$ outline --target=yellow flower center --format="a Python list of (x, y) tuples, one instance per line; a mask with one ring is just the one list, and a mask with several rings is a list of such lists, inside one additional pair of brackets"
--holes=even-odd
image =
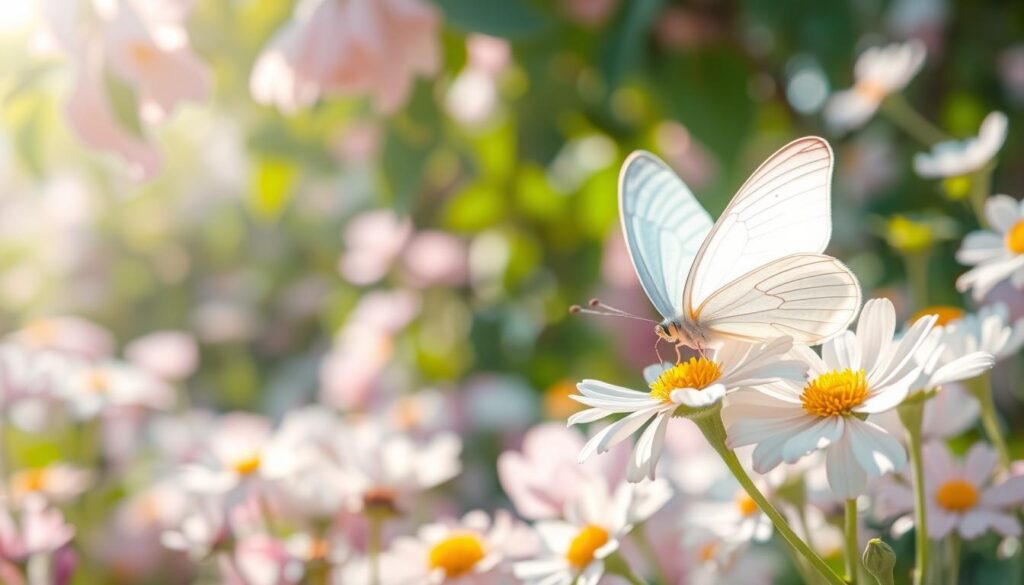
[(962, 318), (964, 314), (964, 310), (958, 307), (945, 305), (936, 305), (924, 309), (914, 314), (910, 320), (911, 323), (915, 322), (920, 318), (930, 315), (937, 315), (938, 317), (936, 324), (939, 326), (943, 326), (951, 322)]
[(253, 474), (260, 468), (261, 463), (261, 459), (258, 453), (253, 453), (236, 460), (233, 464), (234, 471), (239, 475), (246, 476)]
[(979, 496), (977, 489), (970, 483), (964, 480), (958, 479), (952, 479), (943, 484), (936, 493), (936, 499), (939, 505), (950, 511), (961, 512), (972, 508), (977, 503)]
[(451, 578), (462, 576), (471, 571), (475, 565), (485, 557), (484, 547), (478, 536), (471, 534), (462, 534), (447, 538), (434, 546), (429, 553), (429, 567), (433, 570), (440, 569), (444, 571), (446, 577)]
[(18, 472), (11, 478), (12, 488), (15, 493), (24, 495), (30, 493), (40, 492), (45, 489), (47, 481), (47, 470), (44, 468), (37, 468), (33, 469), (28, 469)]
[(129, 53), (133, 61), (141, 67), (148, 67), (157, 59), (157, 52), (151, 45), (144, 43), (138, 42), (132, 44), (129, 48)]
[(758, 508), (756, 503), (746, 492), (740, 491), (735, 498), (735, 502), (742, 516), (747, 517), (751, 516), (757, 512)]
[(706, 563), (714, 560), (718, 549), (718, 542), (709, 542), (701, 546), (698, 552), (698, 556), (701, 561)]
[(705, 358), (690, 357), (689, 361), (682, 362), (666, 370), (650, 385), (652, 397), (657, 398), (666, 403), (671, 402), (671, 394), (674, 390), (687, 388), (702, 389), (710, 385), (721, 376), (721, 370), (718, 364)]
[(821, 417), (844, 416), (850, 414), (854, 408), (861, 404), (867, 399), (869, 393), (864, 370), (854, 371), (848, 368), (844, 370), (828, 372), (819, 376), (807, 384), (801, 396), (801, 402), (805, 411)]
[(99, 394), (105, 393), (109, 388), (110, 382), (108, 374), (102, 370), (96, 369), (98, 370), (93, 370), (88, 373), (86, 383), (88, 389), (93, 392)]
[(1005, 240), (1008, 250), (1015, 254), (1024, 254), (1024, 220), (1019, 221), (1006, 233)]
[(604, 529), (595, 525), (586, 525), (574, 538), (570, 544), (566, 555), (566, 559), (572, 567), (579, 568), (587, 567), (593, 560), (597, 550), (608, 543), (609, 539), (609, 533)]
[(855, 84), (854, 89), (855, 93), (868, 100), (876, 102), (880, 102), (888, 95), (889, 91), (884, 85), (873, 79), (866, 79)]
[(27, 324), (24, 329), (25, 335), (29, 343), (37, 347), (47, 347), (53, 344), (57, 339), (57, 327), (52, 320), (44, 319), (40, 319)]

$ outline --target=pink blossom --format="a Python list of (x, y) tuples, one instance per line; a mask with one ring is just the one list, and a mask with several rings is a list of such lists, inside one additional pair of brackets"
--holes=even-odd
[(125, 355), (134, 364), (167, 381), (178, 381), (188, 377), (195, 371), (198, 364), (198, 347), (195, 340), (190, 334), (176, 331), (160, 331), (143, 336), (130, 343), (125, 349)]
[(111, 356), (114, 350), (114, 339), (110, 332), (95, 323), (78, 317), (68, 316), (54, 316), (37, 319), (29, 322), (11, 335), (12, 339), (31, 349), (46, 349), (78, 356), (89, 359), (99, 359)]
[(439, 14), (431, 5), (421, 0), (315, 0), (299, 4), (290, 22), (276, 34), (257, 61), (250, 80), (250, 90), (255, 100), (290, 113), (310, 105), (324, 95), (370, 95), (379, 111), (394, 112), (407, 100), (415, 76), (435, 74), (440, 64), (440, 50), (438, 42)]

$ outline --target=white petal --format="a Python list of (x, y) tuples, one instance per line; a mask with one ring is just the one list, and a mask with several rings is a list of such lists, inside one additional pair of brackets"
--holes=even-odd
[[(844, 500), (854, 498), (865, 493), (867, 486), (867, 476), (865, 472), (856, 460), (852, 450), (850, 432), (845, 432), (842, 437), (827, 450), (826, 457), (826, 468), (829, 485), (834, 495), (838, 498)], [(846, 425), (848, 430), (850, 425)]]
[(785, 462), (794, 463), (801, 458), (811, 452), (828, 446), (842, 435), (844, 426), (843, 418), (839, 416), (822, 418), (810, 426), (790, 436), (783, 446), (782, 455)]
[(996, 194), (988, 198), (985, 202), (984, 214), (989, 224), (1000, 233), (1005, 233), (1014, 226), (1019, 218), (1019, 214), (1017, 201), (1008, 195)]
[(907, 455), (903, 445), (880, 427), (872, 423), (852, 418), (847, 421), (847, 433), (852, 451), (857, 461), (870, 476), (879, 477), (892, 471), (898, 471), (904, 467)]

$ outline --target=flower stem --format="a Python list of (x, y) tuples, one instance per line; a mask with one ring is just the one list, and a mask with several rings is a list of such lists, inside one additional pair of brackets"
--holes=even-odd
[(846, 579), (852, 585), (856, 585), (858, 580), (858, 564), (860, 557), (860, 553), (858, 541), (858, 515), (856, 498), (852, 498), (845, 501), (845, 519), (844, 524), (845, 546), (845, 559)]
[(631, 533), (633, 539), (644, 556), (651, 569), (656, 576), (659, 583), (669, 584), (670, 582), (651, 542), (647, 535), (643, 525), (637, 525)]
[(915, 253), (904, 253), (902, 256), (904, 261), (911, 294), (917, 309), (923, 309), (928, 306), (928, 267), (929, 253), (927, 251)]
[(640, 577), (639, 578), (625, 559), (617, 552), (605, 558), (605, 567), (608, 573), (614, 575), (621, 577), (627, 581), (632, 585), (647, 585)]
[(734, 453), (726, 444), (726, 433), (720, 414), (721, 404), (716, 404), (707, 411), (691, 418), (698, 426), (706, 438), (741, 485), (763, 513), (771, 520), (775, 528), (785, 541), (807, 560), (816, 571), (831, 585), (846, 585), (846, 582), (833, 571), (829, 565), (794, 532), (786, 520), (759, 490)]
[(985, 203), (987, 199), (991, 194), (992, 178), (992, 174), (994, 170), (994, 163), (990, 163), (970, 176), (971, 184), (971, 189), (969, 195), (969, 202), (979, 224), (983, 228), (988, 227), (985, 212)]
[(986, 373), (967, 382), (969, 389), (979, 402), (981, 413), (981, 422), (990, 441), (997, 452), (1002, 470), (1009, 469), (1011, 460), (1008, 448), (1004, 438), (998, 418), (993, 395), (990, 374)]
[(371, 512), (368, 516), (369, 525), (368, 530), (369, 583), (371, 585), (380, 585), (380, 560), (381, 536), (383, 519), (379, 514)]
[(959, 582), (959, 572), (961, 548), (961, 543), (959, 533), (955, 530), (950, 533), (947, 540), (948, 550), (948, 583), (951, 585), (957, 585)]
[(927, 528), (926, 496), (924, 483), (922, 449), (922, 428), (924, 407), (926, 398), (922, 396), (912, 397), (898, 407), (898, 414), (907, 431), (909, 455), (911, 464), (915, 505), (915, 562), (914, 585), (923, 585), (926, 581), (929, 559), (929, 542)]
[(888, 96), (881, 106), (881, 112), (891, 121), (912, 138), (929, 147), (933, 145), (951, 139), (946, 133), (925, 118), (914, 108), (910, 104), (902, 94), (897, 93)]

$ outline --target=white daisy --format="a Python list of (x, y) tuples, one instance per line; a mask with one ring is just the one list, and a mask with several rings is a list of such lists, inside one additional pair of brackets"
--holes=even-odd
[(855, 129), (865, 124), (873, 115), (886, 97), (905, 88), (922, 67), (926, 56), (926, 48), (920, 40), (912, 40), (905, 43), (897, 43), (882, 47), (870, 48), (860, 55), (855, 66), (855, 83), (852, 88), (837, 92), (831, 96), (824, 110), (825, 121), (831, 127), (840, 132)]
[(630, 413), (625, 417), (612, 423), (593, 436), (580, 453), (580, 462), (586, 461), (594, 453), (604, 453), (638, 430), (649, 421), (634, 448), (626, 473), (630, 482), (636, 483), (645, 477), (654, 478), (654, 469), (665, 442), (665, 433), (670, 419), (679, 409), (690, 410), (706, 409), (718, 403), (729, 390), (784, 379), (801, 379), (807, 369), (802, 363), (792, 360), (780, 360), (781, 355), (793, 347), (793, 338), (780, 337), (759, 345), (729, 341), (709, 350), (706, 357), (696, 358), (671, 366), (667, 364), (648, 366), (644, 371), (644, 377), (650, 386), (650, 391), (642, 392), (594, 380), (585, 380), (576, 385), (582, 395), (571, 395), (572, 399), (591, 407), (568, 418), (569, 425), (596, 421), (613, 414)]
[(964, 314), (959, 318), (951, 321), (944, 326), (945, 333), (944, 342), (949, 352), (959, 356), (969, 352), (980, 351), (990, 354), (998, 361), (1017, 354), (1024, 344), (1024, 319), (1020, 319), (1013, 323), (1009, 323), (1009, 313), (1005, 305), (1001, 304), (984, 305), (977, 313)]
[(994, 195), (985, 201), (985, 216), (992, 229), (972, 231), (965, 237), (956, 255), (957, 262), (974, 267), (958, 278), (956, 285), (960, 292), (971, 290), (974, 299), (979, 302), (998, 284), (1008, 278), (1017, 289), (1024, 288), (1024, 206), (1008, 195)]
[(982, 122), (978, 136), (960, 141), (955, 140), (940, 143), (933, 146), (930, 152), (916, 154), (914, 158), (914, 169), (922, 178), (943, 178), (967, 175), (980, 170), (990, 163), (1004, 144), (1007, 135), (1008, 123), (1007, 117), (1001, 112), (990, 112)]
[(400, 537), (393, 543), (388, 555), (390, 570), (382, 575), (385, 585), (439, 585), (443, 584), (482, 585), (493, 583), (508, 571), (506, 561), (535, 553), (533, 536), (526, 527), (516, 522), (509, 513), (502, 511), (495, 513), (493, 520), (483, 511), (472, 511), (456, 522), (435, 523), (420, 528), (416, 537)]
[(538, 559), (515, 563), (514, 575), (528, 585), (596, 585), (605, 574), (605, 560), (619, 549), (621, 539), (632, 531), (634, 524), (644, 521), (660, 509), (671, 498), (671, 490), (663, 479), (637, 485), (621, 484), (611, 493), (605, 481), (595, 480), (587, 483), (581, 490), (579, 498), (567, 507), (564, 521), (542, 521), (534, 526), (545, 550)]
[(589, 408), (569, 417), (569, 425), (593, 422), (615, 414), (629, 414), (600, 431), (580, 450), (579, 461), (584, 461), (595, 453), (604, 453), (650, 422), (637, 441), (628, 465), (627, 480), (637, 483), (646, 477), (653, 478), (663, 444), (668, 421), (679, 410), (701, 410), (715, 405), (730, 391), (743, 387), (785, 379), (803, 379), (806, 368), (800, 361), (779, 359), (792, 347), (792, 338), (781, 337), (759, 345), (727, 341), (700, 358), (694, 357), (673, 366), (667, 364), (649, 366), (644, 373), (650, 387), (649, 392), (641, 392), (593, 380), (585, 380), (577, 385), (580, 394), (571, 397)]
[(176, 402), (174, 387), (139, 367), (129, 363), (113, 360), (107, 360), (99, 363), (83, 362), (69, 374), (61, 389), (73, 412), (79, 419), (89, 419), (115, 410), (128, 409), (170, 410)]
[[(955, 461), (949, 449), (944, 443), (937, 441), (926, 444), (923, 449), (928, 530), (929, 536), (934, 539), (943, 538), (955, 530), (966, 539), (976, 538), (991, 530), (1005, 536), (1019, 537), (1023, 533), (1016, 513), (1024, 502), (1024, 476), (1012, 476), (1004, 480), (993, 480), (992, 475), (998, 460), (996, 452), (981, 442), (972, 446), (961, 464)], [(911, 521), (914, 498), (909, 478), (898, 476), (883, 482), (878, 486), (876, 498), (885, 517), (899, 517), (893, 526), (907, 526)]]
[(849, 499), (864, 493), (869, 476), (877, 477), (901, 468), (906, 463), (906, 453), (900, 442), (877, 425), (866, 420), (866, 416), (893, 409), (905, 399), (921, 372), (913, 357), (934, 325), (935, 316), (924, 317), (915, 322), (901, 340), (895, 341), (895, 312), (891, 302), (885, 299), (875, 299), (866, 303), (859, 320), (856, 334), (848, 331), (822, 345), (822, 358), (806, 347), (794, 347), (793, 352), (809, 364), (809, 378), (804, 384), (784, 381), (733, 394), (726, 402), (723, 413), (729, 447), (756, 445), (753, 455), (754, 469), (763, 474), (783, 462), (791, 463), (818, 449), (826, 449), (826, 465), (829, 484), (838, 497)]

